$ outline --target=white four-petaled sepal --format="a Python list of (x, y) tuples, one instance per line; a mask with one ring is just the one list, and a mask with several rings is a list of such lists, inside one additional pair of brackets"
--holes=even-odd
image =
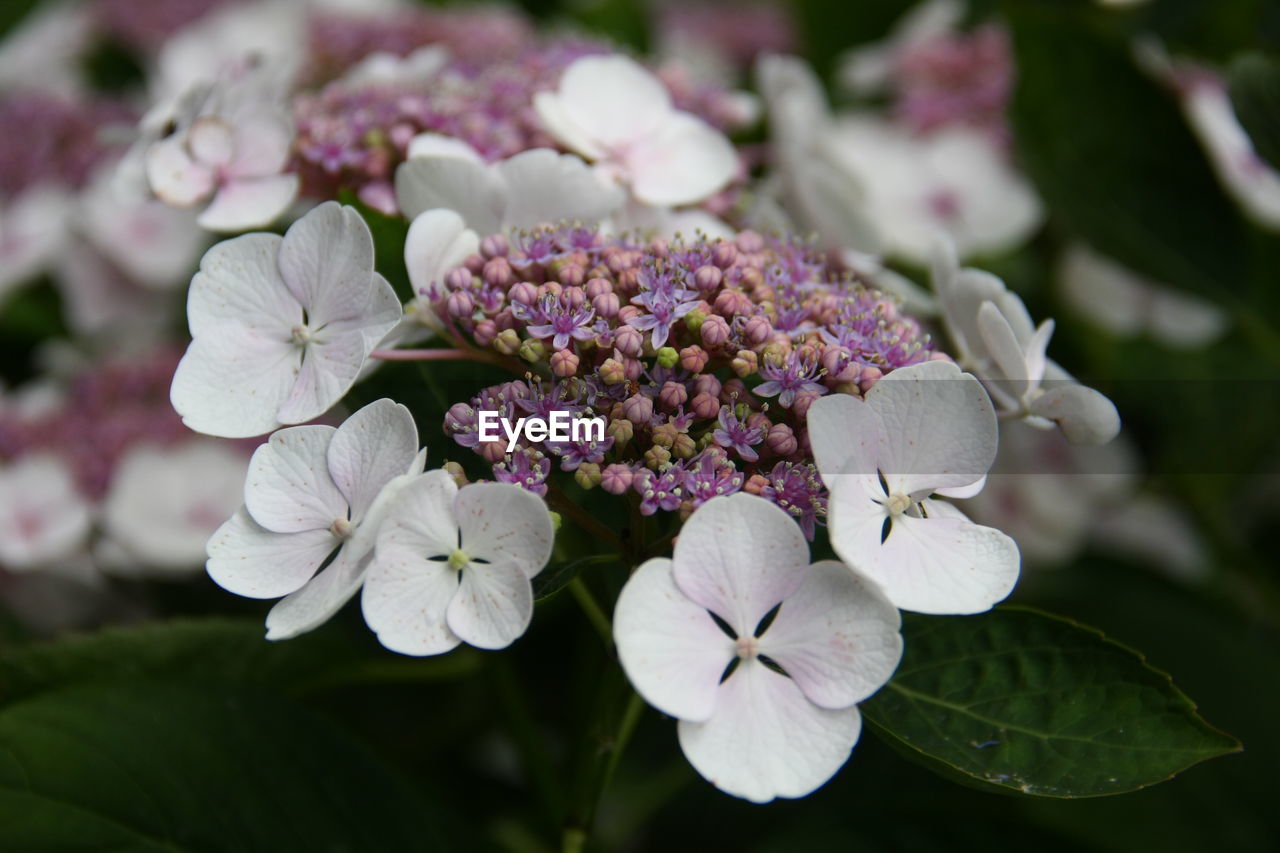
[(188, 321), (193, 339), (176, 372), (170, 399), (186, 424), (196, 431), (224, 437), (249, 437), (318, 417), (339, 401), (353, 385), (369, 355), (400, 318), (403, 311), (390, 284), (374, 270), (373, 243), (369, 228), (355, 210), (327, 201), (297, 221), (284, 236), (256, 232), (217, 244), (205, 254), (188, 296)]
[(614, 629), (620, 660), (631, 682), (648, 703), (679, 719), (679, 738), (683, 752), (698, 772), (724, 792), (757, 802), (805, 796), (826, 782), (846, 761), (860, 733), (861, 719), (856, 705), (888, 682), (901, 657), (900, 615), (877, 587), (832, 560), (810, 565), (804, 536), (785, 512), (761, 498), (742, 494), (710, 500), (693, 514), (683, 528), (672, 559), (652, 559), (636, 570), (622, 591), (615, 610)]
[(387, 648), (407, 655), (432, 655), (446, 652), (464, 642), (483, 649), (505, 648), (524, 633), (530, 623), (533, 607), (532, 578), (542, 570), (550, 558), (554, 535), (550, 513), (542, 499), (514, 485), (498, 483), (472, 484), (459, 489), (450, 474), (435, 469), (407, 484), (388, 511), (377, 537), (376, 549), (362, 592), (362, 610), (366, 621)]
[(950, 362), (930, 361), (887, 373), (863, 398), (837, 394), (814, 402), (808, 413), (808, 428), (817, 466), (830, 491), (828, 526), (834, 550), (845, 562), (877, 583), (898, 608), (927, 613), (973, 613), (987, 610), (1010, 593), (1019, 575), (1020, 558), (1014, 541), (999, 531), (972, 523), (951, 505), (930, 497), (939, 491), (957, 496), (975, 494), (994, 460), (997, 443), (996, 421), (991, 401), (980, 383)]

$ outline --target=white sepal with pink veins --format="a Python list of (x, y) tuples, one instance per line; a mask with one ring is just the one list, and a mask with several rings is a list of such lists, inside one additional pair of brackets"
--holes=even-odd
[(211, 231), (232, 232), (267, 226), (281, 216), (296, 198), (299, 183), (297, 174), (285, 174), (293, 139), (293, 125), (276, 79), (264, 71), (256, 71), (198, 89), (185, 96), (171, 133), (153, 142), (144, 153), (145, 171), (151, 191), (164, 202), (181, 209), (206, 205), (197, 220), (200, 226)]
[(669, 91), (655, 75), (624, 55), (580, 57), (566, 69), (555, 92), (538, 92), (533, 103), (543, 125), (561, 144), (596, 164), (603, 173), (629, 186), (633, 196), (642, 203), (657, 206), (676, 206), (699, 203), (726, 187), (738, 169), (737, 155), (727, 137), (698, 117), (674, 108)]
[(379, 524), (405, 485), (422, 473), (426, 450), (419, 453), (416, 427), (406, 407), (383, 397), (359, 410), (338, 427), (309, 425), (279, 430), (253, 454), (244, 488), (244, 506), (214, 534), (207, 545), (209, 576), (222, 587), (244, 597), (267, 599), (285, 596), (269, 613), (267, 639), (286, 639), (319, 626), (349, 601), (363, 583)]
[(809, 437), (818, 469), (830, 491), (827, 523), (833, 548), (846, 563), (881, 586), (893, 604), (905, 610), (936, 614), (966, 614), (986, 611), (1010, 594), (1018, 578), (1020, 561), (1016, 544), (1005, 533), (973, 523), (952, 506), (931, 496), (969, 497), (980, 490), (997, 451), (997, 426), (991, 401), (980, 382), (948, 361), (929, 361), (888, 372), (864, 397), (836, 394), (817, 400), (808, 411)]
[(39, 453), (22, 457), (14, 462), (0, 466), (0, 567), (10, 571), (24, 571), (43, 568), (71, 558), (81, 551), (88, 539), (92, 517), (91, 507), (79, 492), (68, 465), (52, 454)]
[(170, 400), (187, 425), (196, 431), (224, 437), (248, 437), (262, 434), (283, 425), (307, 422), (326, 412), (350, 390), (370, 354), (403, 313), (393, 289), (374, 269), (373, 241), (368, 226), (354, 209), (326, 201), (293, 225), (283, 237), (267, 233), (248, 234), (217, 244), (206, 253), (189, 292), (187, 310), (192, 341), (175, 374)]
[(677, 719), (680, 745), (695, 770), (723, 791), (756, 802), (802, 797), (824, 784), (845, 763), (860, 734), (861, 718), (857, 705), (889, 681), (902, 656), (899, 613), (875, 586), (833, 560), (810, 565), (807, 544), (799, 528), (785, 512), (760, 497), (742, 494), (712, 499), (697, 510), (683, 527), (671, 559), (653, 558), (636, 570), (620, 594), (614, 617), (614, 634), (621, 662), (635, 689), (653, 706)]
[(377, 538), (375, 557), (362, 592), (363, 617), (385, 647), (407, 655), (432, 655), (446, 652), (463, 643), (486, 649), (503, 649), (525, 633), (534, 610), (531, 579), (543, 570), (551, 555), (554, 533), (550, 512), (541, 498), (512, 484), (482, 483), (458, 487), (448, 472), (433, 470), (416, 479), (399, 494), (395, 507), (388, 512)]

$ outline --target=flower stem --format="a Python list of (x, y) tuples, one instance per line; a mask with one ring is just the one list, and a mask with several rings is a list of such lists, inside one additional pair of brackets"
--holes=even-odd
[(408, 349), (374, 350), (369, 357), (389, 361), (420, 361), (443, 360), (488, 360), (477, 358), (474, 352), (457, 349), (451, 349), (430, 348), (428, 349)]
[(576, 577), (567, 584), (570, 591), (605, 644), (606, 648), (612, 648), (612, 633), (610, 621), (597, 602), (589, 589), (580, 577)]

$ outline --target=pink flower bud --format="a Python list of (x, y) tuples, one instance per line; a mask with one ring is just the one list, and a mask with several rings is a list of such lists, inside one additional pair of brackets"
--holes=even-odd
[(768, 479), (762, 475), (758, 474), (754, 474), (747, 479), (743, 486), (743, 491), (757, 496), (762, 495), (764, 491), (769, 485)]
[(447, 301), (447, 309), (450, 316), (460, 319), (470, 316), (474, 310), (474, 302), (469, 292), (464, 290), (451, 293)]
[(637, 380), (643, 372), (643, 365), (638, 359), (628, 356), (623, 356), (622, 361), (626, 378), (633, 381)]
[(706, 374), (695, 377), (693, 381), (693, 391), (695, 395), (701, 393), (707, 393), (714, 397), (718, 397), (722, 387), (720, 380), (714, 374)]
[(556, 297), (558, 299), (563, 292), (564, 288), (558, 281), (548, 281), (538, 287), (538, 293), (539, 297), (548, 296), (548, 295)]
[(728, 341), (730, 329), (723, 316), (713, 315), (705, 319), (700, 329), (700, 334), (703, 346), (710, 350), (714, 350), (723, 346)]
[(717, 417), (721, 406), (719, 399), (715, 396), (706, 392), (702, 392), (695, 395), (690, 404), (690, 411), (697, 417), (703, 419), (712, 419)]
[(600, 485), (605, 491), (615, 495), (620, 495), (624, 493), (631, 487), (635, 475), (629, 466), (615, 463), (609, 465), (602, 471)]
[(507, 254), (509, 250), (509, 245), (505, 236), (500, 234), (495, 234), (483, 238), (480, 242), (480, 251), (483, 257), (487, 259), (491, 259), (498, 256), (503, 256)]
[(806, 417), (808, 409), (813, 402), (821, 398), (821, 394), (811, 391), (799, 391), (793, 399), (791, 410), (796, 417), (802, 418)]
[(862, 369), (859, 381), (859, 386), (865, 395), (883, 375), (883, 372), (878, 368), (871, 366), (867, 366)]
[(473, 279), (472, 272), (465, 267), (457, 267), (450, 271), (445, 277), (445, 284), (451, 290), (461, 290), (469, 288)]
[(513, 355), (518, 351), (521, 344), (521, 340), (519, 334), (513, 329), (503, 329), (495, 338), (493, 342), (494, 349), (505, 355)]
[(704, 294), (708, 294), (717, 288), (721, 284), (723, 277), (723, 273), (718, 267), (709, 265), (703, 265), (696, 270), (694, 274), (694, 281), (697, 288)]
[(567, 286), (562, 293), (561, 298), (562, 303), (573, 309), (578, 309), (583, 305), (586, 299), (585, 293), (581, 287), (575, 286)]
[(490, 319), (484, 319), (476, 324), (472, 334), (478, 346), (483, 347), (488, 347), (496, 337), (499, 331), (495, 322)]
[(599, 368), (598, 373), (601, 380), (605, 385), (615, 385), (625, 380), (625, 372), (622, 364), (620, 360), (615, 358), (609, 358), (604, 361)]
[(616, 317), (621, 307), (619, 298), (616, 293), (608, 292), (603, 292), (596, 295), (592, 300), (592, 305), (597, 314), (601, 317), (608, 319)]
[(527, 306), (532, 306), (537, 300), (537, 290), (536, 286), (529, 282), (520, 281), (514, 284), (510, 289), (508, 293), (508, 298), (511, 302), (523, 304)]
[(478, 254), (472, 254), (465, 259), (464, 264), (465, 268), (475, 275), (480, 275), (486, 262), (485, 258)]
[(553, 353), (550, 360), (551, 369), (554, 375), (561, 378), (573, 377), (577, 372), (579, 365), (579, 357), (570, 350), (564, 349)]
[(501, 461), (505, 455), (505, 444), (501, 441), (491, 441), (489, 442), (482, 442), (477, 445), (483, 458), (491, 464)]
[(731, 361), (730, 366), (737, 377), (746, 377), (758, 371), (758, 358), (756, 352), (749, 350), (739, 350), (736, 355)]
[(709, 355), (701, 347), (694, 345), (682, 348), (679, 352), (681, 368), (692, 373), (699, 373), (704, 370), (709, 360)]
[(585, 285), (586, 293), (588, 297), (593, 299), (599, 295), (613, 292), (613, 287), (611, 282), (606, 278), (595, 277), (588, 280)]
[[(631, 356), (637, 356), (643, 349), (643, 332), (631, 326), (624, 326), (617, 329), (615, 333), (615, 346), (621, 353)], [(619, 313), (619, 318), (621, 321), (623, 308)]]
[(624, 413), (627, 419), (636, 425), (647, 425), (652, 418), (654, 412), (652, 399), (640, 393), (636, 393), (630, 396), (624, 403)]
[(585, 280), (585, 272), (581, 265), (574, 263), (566, 263), (558, 270), (557, 280), (567, 287), (580, 287)]
[(740, 232), (737, 236), (736, 241), (737, 248), (741, 251), (750, 254), (761, 252), (765, 247), (765, 240), (757, 233), (750, 230)]
[(770, 450), (778, 456), (787, 457), (792, 456), (798, 450), (798, 442), (793, 431), (788, 424), (775, 424), (770, 428), (766, 437), (766, 444)]
[(485, 262), (482, 271), (482, 277), (488, 283), (498, 287), (508, 287), (516, 281), (515, 274), (506, 258), (498, 255)]
[(749, 342), (753, 345), (760, 345), (769, 339), (774, 331), (768, 318), (761, 315), (757, 315), (750, 318), (744, 326), (744, 334)]
[(659, 395), (659, 402), (666, 411), (675, 411), (688, 400), (688, 392), (682, 383), (667, 381), (663, 386)]
[(724, 317), (728, 317), (739, 314), (749, 314), (752, 308), (752, 302), (746, 294), (738, 290), (724, 289), (718, 293), (713, 304), (713, 310)]
[(826, 381), (837, 383), (855, 381), (860, 374), (862, 368), (853, 360), (852, 353), (846, 348), (842, 346), (828, 346), (823, 353), (821, 361), (824, 368), (827, 372)]
[(723, 270), (733, 266), (737, 259), (738, 255), (737, 247), (733, 242), (723, 240), (718, 242), (713, 252), (712, 259), (712, 263), (717, 267)]
[(752, 412), (747, 418), (745, 423), (749, 428), (759, 429), (763, 432), (767, 433), (773, 426), (772, 421), (762, 412)]
[(644, 313), (639, 307), (632, 305), (626, 305), (619, 308), (618, 321), (624, 324), (640, 316)]

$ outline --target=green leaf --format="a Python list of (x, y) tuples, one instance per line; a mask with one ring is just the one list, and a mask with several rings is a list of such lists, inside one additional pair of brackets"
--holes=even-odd
[(546, 569), (533, 578), (533, 588), (535, 600), (541, 600), (551, 597), (566, 587), (586, 566), (617, 562), (621, 559), (617, 555), (605, 554), (584, 557)]
[(1275, 168), (1280, 168), (1280, 62), (1257, 53), (1239, 57), (1231, 66), (1229, 80), (1231, 99), (1238, 118), (1249, 135), (1257, 153)]
[(1060, 224), (1101, 252), (1154, 279), (1224, 300), (1247, 282), (1248, 229), (1233, 203), (1225, 196), (1170, 93), (1141, 73), (1132, 58), (1129, 37), (1106, 29), (1107, 16), (1085, 4), (1013, 2), (1004, 4), (1012, 28), (1018, 77), (1011, 113), (1020, 160)]
[(6, 849), (33, 853), (99, 850), (160, 851), (249, 851), (272, 850), (357, 851), (416, 851), (438, 849), (425, 805), (408, 785), (330, 723), (296, 704), (243, 689), (138, 683), (81, 686), (24, 699), (0, 710), (0, 832)]
[(862, 708), (867, 719), (890, 744), (934, 769), (965, 781), (1043, 797), (1094, 797), (1135, 790), (1167, 779), (1197, 762), (1239, 750), (1239, 742), (1202, 721), (1190, 700), (1173, 685), (1168, 675), (1148, 666), (1139, 654), (1076, 622), (1012, 606), (970, 617), (907, 617), (904, 624), (905, 654), (895, 678)]

